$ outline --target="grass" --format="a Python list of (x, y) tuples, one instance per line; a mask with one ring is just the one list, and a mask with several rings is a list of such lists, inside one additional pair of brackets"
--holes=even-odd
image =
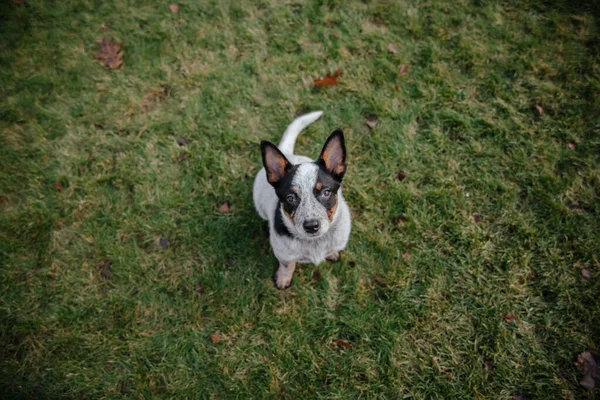
[[(600, 15), (592, 2), (464, 1), (255, 1), (182, 1), (176, 15), (160, 2), (24, 0), (4, 3), (0, 21), (0, 390), (5, 398), (380, 398), (575, 399), (599, 396), (578, 385), (582, 377), (574, 363), (580, 351), (600, 351)], [(354, 215), (352, 239), (340, 264), (305, 265), (296, 272), (291, 289), (277, 292), (271, 279), (277, 264), (251, 200), (252, 180), (260, 165), (259, 140), (277, 140), (298, 110), (324, 110), (326, 115), (299, 138), (298, 152), (316, 157), (326, 137), (336, 126), (345, 129), (350, 162), (344, 189)], [(104, 36), (125, 42), (124, 64), (120, 70), (106, 70), (92, 56)], [(315, 91), (312, 81), (339, 68), (343, 72), (338, 85)], [(363, 123), (372, 114), (379, 120), (372, 130)], [(231, 202), (231, 213), (217, 212), (224, 201)], [(591, 280), (581, 277), (583, 268), (593, 272)], [(179, 135), (190, 139), (184, 147), (177, 144)], [(398, 74), (401, 64), (410, 66), (407, 75)], [(334, 345), (339, 338), (351, 346)]]

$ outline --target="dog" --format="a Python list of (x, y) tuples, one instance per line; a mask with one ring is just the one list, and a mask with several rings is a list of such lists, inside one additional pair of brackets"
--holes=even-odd
[(256, 176), (253, 187), (253, 198), (255, 207), (260, 217), (268, 221), (270, 242), (274, 254), (280, 264), (274, 276), (275, 285), (279, 290), (289, 288), (297, 263), (312, 263), (317, 265), (325, 260), (334, 262), (339, 260), (340, 252), (345, 249), (351, 230), (351, 217), (349, 208), (342, 195), (341, 183), (346, 171), (346, 152), (344, 135), (341, 129), (334, 130), (326, 141), (318, 159), (314, 161), (308, 157), (294, 154), (295, 142), (301, 131), (321, 117), (324, 112), (316, 111), (302, 116), (294, 120), (285, 131), (278, 147), (267, 141), (261, 141), (261, 150), (263, 167)]

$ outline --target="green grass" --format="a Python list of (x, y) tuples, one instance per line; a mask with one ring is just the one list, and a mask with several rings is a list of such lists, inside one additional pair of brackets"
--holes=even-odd
[[(593, 1), (572, 4), (531, 1), (294, 1), (182, 1), (176, 15), (162, 2), (27, 1), (4, 3), (0, 19), (0, 390), (4, 398), (319, 398), (512, 399), (575, 399), (599, 396), (582, 388), (575, 360), (580, 351), (600, 350), (600, 15)], [(261, 164), (258, 143), (263, 139), (277, 141), (298, 110), (325, 110), (325, 116), (300, 137), (296, 151), (316, 157), (327, 135), (338, 126), (345, 130), (350, 164), (343, 190), (354, 214), (352, 237), (341, 263), (303, 266), (296, 272), (291, 289), (277, 292), (271, 278), (277, 264), (251, 200), (252, 180)], [(103, 36), (126, 42), (122, 69), (106, 71), (92, 56)], [(339, 68), (343, 71), (337, 86), (314, 90), (312, 81)], [(373, 131), (363, 124), (370, 114), (379, 118)], [(232, 213), (222, 214), (216, 209), (227, 200)], [(349, 342), (349, 349), (332, 345), (339, 338)], [(177, 146), (176, 137), (189, 137), (189, 145)], [(580, 276), (583, 268), (593, 271), (592, 280)], [(402, 63), (411, 67), (405, 76), (398, 73)], [(538, 103), (545, 112), (540, 116), (531, 108)], [(394, 177), (400, 169), (407, 175), (402, 182)], [(159, 246), (160, 238), (168, 238), (169, 248)], [(208, 337), (217, 331), (218, 344)]]

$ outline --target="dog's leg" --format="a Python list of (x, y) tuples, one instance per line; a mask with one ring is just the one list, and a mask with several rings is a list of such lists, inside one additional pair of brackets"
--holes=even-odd
[(335, 263), (336, 262), (340, 260), (340, 252), (336, 251), (332, 251), (331, 254), (330, 252), (326, 258), (327, 261)]
[(274, 276), (275, 283), (278, 289), (284, 289), (288, 288), (291, 284), (292, 279), (294, 271), (295, 271), (296, 263), (297, 262), (293, 261), (285, 264), (280, 262), (279, 267)]

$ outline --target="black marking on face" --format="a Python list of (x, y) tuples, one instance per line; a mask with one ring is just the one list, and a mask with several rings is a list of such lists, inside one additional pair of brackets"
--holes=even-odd
[(283, 218), (281, 207), (281, 203), (278, 203), (278, 204), (275, 210), (274, 223), (274, 228), (278, 235), (289, 237), (293, 237), (292, 235), (284, 223)]
[(285, 212), (292, 218), (299, 204), (301, 199), (296, 189), (292, 184), (294, 176), (298, 169), (298, 165), (291, 165), (286, 173), (276, 186), (275, 189), (277, 195), (282, 205)]
[(331, 219), (337, 207), (337, 193), (340, 187), (340, 182), (330, 173), (323, 167), (319, 167), (317, 178), (317, 182), (313, 191), (315, 198), (327, 209), (329, 217)]

